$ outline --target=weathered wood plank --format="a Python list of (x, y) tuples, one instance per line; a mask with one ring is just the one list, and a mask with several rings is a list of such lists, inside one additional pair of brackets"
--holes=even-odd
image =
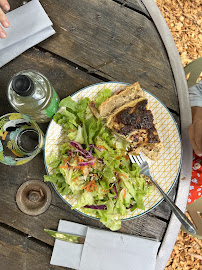
[[(147, 10), (143, 4), (141, 0), (129, 0), (131, 1), (125, 0), (111, 0), (118, 3), (120, 3), (121, 6), (127, 7), (142, 13), (144, 16), (144, 14), (149, 17), (151, 17), (150, 16)], [(27, 1), (21, 0), (10, 0), (9, 3), (11, 7), (11, 10), (13, 10), (30, 1), (32, 0), (25, 0)], [(58, 4), (60, 4), (60, 0), (58, 2)]]
[(26, 3), (32, 0), (23, 1), (21, 0), (14, 0), (16, 1), (11, 0), (10, 2), (9, 0), (10, 10), (11, 11), (23, 5), (23, 3)]
[(5, 228), (0, 225), (0, 269), (3, 270), (44, 270), (56, 270), (69, 269), (67, 268), (54, 266), (50, 265), (50, 260), (52, 252), (52, 248), (33, 241), (29, 238), (18, 233)]
[[(123, 221), (122, 224), (122, 230), (126, 231), (128, 235), (129, 234), (134, 234), (140, 236), (152, 238), (154, 238), (159, 241), (162, 241), (163, 236), (167, 225), (166, 224), (166, 223), (160, 220), (158, 221), (158, 225), (156, 224), (155, 226), (156, 220), (156, 218), (149, 215), (145, 215), (141, 217), (140, 217), (136, 219), (136, 218), (129, 221)], [(157, 225), (159, 227), (154, 227)]]
[[(50, 0), (42, 0), (41, 2), (54, 24), (54, 27), (57, 33), (53, 36), (40, 44), (40, 46), (85, 68), (92, 74), (98, 74), (104, 76), (110, 80), (122, 81), (132, 83), (137, 80), (141, 83), (142, 87), (150, 91), (154, 94), (171, 109), (178, 111), (178, 107), (173, 78), (166, 52), (152, 21), (148, 20), (145, 16), (138, 13), (131, 9), (110, 0), (104, 0), (97, 2), (96, 0), (86, 1), (82, 1), (77, 0), (71, 1), (60, 0), (60, 3)], [(126, 5), (140, 5), (135, 1), (129, 1)]]
[(56, 33), (54, 36), (41, 43), (40, 46), (85, 68), (90, 72), (107, 76), (111, 80), (122, 81), (131, 83), (137, 80), (141, 83), (142, 87), (150, 91), (154, 94), (171, 109), (178, 111), (178, 107), (173, 78), (166, 52), (159, 36), (152, 22), (144, 16), (126, 7), (121, 7), (118, 3), (108, 0), (99, 1), (93, 0), (78, 1), (80, 0), (69, 1), (61, 0), (59, 6), (55, 1), (49, 0), (40, 1), (53, 22)]

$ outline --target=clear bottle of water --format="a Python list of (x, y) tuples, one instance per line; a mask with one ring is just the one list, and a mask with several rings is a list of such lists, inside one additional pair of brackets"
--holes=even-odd
[(17, 111), (28, 116), (33, 120), (39, 123), (49, 122), (52, 117), (58, 109), (59, 103), (59, 97), (47, 78), (43, 75), (37, 71), (31, 70), (26, 70), (18, 73), (13, 76), (10, 81), (8, 86), (7, 93), (8, 99), (12, 107)]

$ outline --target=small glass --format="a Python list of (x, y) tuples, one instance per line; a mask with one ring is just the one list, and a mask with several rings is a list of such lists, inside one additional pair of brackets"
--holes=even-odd
[(44, 137), (43, 133), (37, 124), (27, 116), (19, 113), (10, 113), (0, 117), (0, 162), (4, 164), (12, 166), (25, 164), (35, 157), (43, 148), (44, 142)]

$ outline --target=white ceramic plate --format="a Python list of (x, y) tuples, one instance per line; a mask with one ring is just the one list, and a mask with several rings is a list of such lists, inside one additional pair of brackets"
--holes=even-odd
[[(181, 164), (181, 141), (178, 129), (174, 119), (168, 110), (157, 98), (147, 91), (145, 90), (145, 96), (148, 100), (148, 108), (151, 110), (154, 117), (154, 123), (156, 126), (160, 139), (164, 146), (163, 150), (160, 154), (158, 161), (154, 161), (147, 159), (154, 179), (159, 183), (164, 192), (169, 193), (178, 177)], [(52, 120), (49, 125), (46, 136), (44, 157), (46, 169), (48, 174), (52, 174), (54, 171), (46, 163), (46, 159), (54, 152), (58, 153), (60, 146), (66, 141), (65, 131), (63, 131), (61, 127)], [(89, 97), (92, 101), (99, 93), (99, 92), (106, 88), (110, 88), (113, 93), (118, 91), (126, 87), (127, 83), (112, 82), (107, 83), (101, 83), (89, 86), (77, 92), (72, 96), (73, 100), (78, 101), (85, 97)], [(132, 213), (129, 208), (127, 215), (123, 217), (118, 216), (124, 220), (136, 217), (144, 214), (156, 207), (162, 200), (162, 196), (155, 186), (151, 195), (144, 198), (145, 210), (136, 209)], [(55, 186), (56, 191), (63, 200), (71, 206), (76, 205), (76, 198), (74, 195), (70, 196), (61, 196)], [(81, 209), (76, 209), (81, 213), (89, 217), (96, 218), (96, 216), (91, 216), (84, 213)]]

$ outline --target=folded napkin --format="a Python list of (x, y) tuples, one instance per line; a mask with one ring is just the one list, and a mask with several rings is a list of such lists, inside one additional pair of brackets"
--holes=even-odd
[(51, 259), (51, 264), (81, 270), (110, 270), (114, 269), (119, 270), (151, 270), (155, 269), (156, 257), (160, 242), (144, 238), (108, 231), (90, 228), (86, 226), (62, 220), (59, 221), (58, 232), (64, 232), (77, 235), (86, 236), (84, 245), (71, 243), (59, 240), (56, 239)]
[[(51, 259), (50, 263), (54, 265), (55, 265), (72, 268), (73, 269), (79, 269), (80, 261), (82, 255), (83, 247), (84, 245), (67, 242), (56, 239), (55, 242)], [(79, 235), (81, 236), (85, 236), (87, 232), (87, 226), (67, 221), (61, 220), (59, 222), (58, 231), (60, 232)]]
[(0, 67), (1, 67), (25, 51), (35, 45), (44, 40), (55, 33), (54, 29), (51, 27), (52, 23), (41, 5), (38, 0), (32, 0), (26, 4), (8, 13), (7, 12), (7, 17), (10, 22), (10, 27), (6, 29), (7, 34), (7, 38), (0, 40)]

